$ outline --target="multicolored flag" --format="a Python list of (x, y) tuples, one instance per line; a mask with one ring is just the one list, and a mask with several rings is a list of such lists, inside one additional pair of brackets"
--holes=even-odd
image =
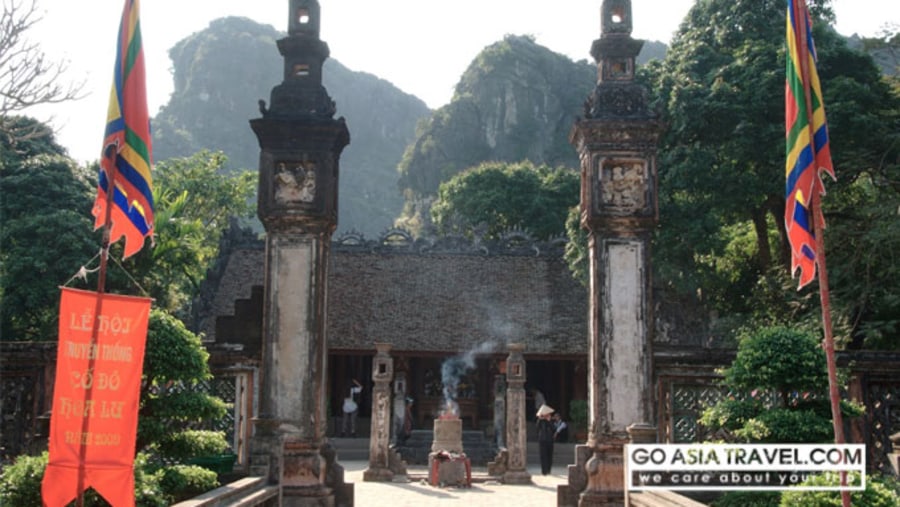
[[(791, 271), (792, 275), (800, 270), (799, 289), (811, 282), (816, 277), (817, 256), (823, 253), (817, 252), (812, 207), (813, 194), (824, 195), (825, 190), (819, 175), (824, 171), (834, 177), (821, 87), (816, 69), (816, 57), (811, 30), (811, 21), (804, 0), (788, 0), (786, 30), (787, 54), (785, 100), (786, 140), (786, 180), (785, 195), (786, 199), (785, 222), (792, 254)], [(818, 223), (824, 226), (824, 221), (820, 215)]]
[[(124, 258), (128, 257), (138, 252), (143, 246), (145, 237), (152, 234), (154, 216), (151, 173), (152, 153), (149, 116), (147, 102), (144, 56), (140, 31), (138, 0), (125, 0), (117, 41), (117, 53), (99, 174), (98, 193), (92, 212), (95, 217), (95, 229), (104, 226), (110, 218), (110, 243), (125, 237)], [(111, 209), (107, 213), (107, 203), (110, 181), (114, 182), (113, 196)]]

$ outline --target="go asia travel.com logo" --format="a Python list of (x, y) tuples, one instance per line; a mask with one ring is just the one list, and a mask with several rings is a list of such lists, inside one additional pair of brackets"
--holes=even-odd
[[(775, 490), (794, 489), (817, 490), (863, 490), (865, 486), (865, 446), (861, 444), (632, 444), (627, 446), (627, 487), (631, 490)], [(834, 474), (833, 486), (813, 486), (804, 483), (813, 476)]]

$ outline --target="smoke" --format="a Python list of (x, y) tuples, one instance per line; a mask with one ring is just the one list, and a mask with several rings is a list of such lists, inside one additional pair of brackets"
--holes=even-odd
[(459, 355), (448, 358), (442, 363), (441, 370), (441, 374), (443, 387), (444, 403), (441, 414), (443, 416), (459, 416), (459, 411), (458, 399), (459, 391), (459, 385), (462, 378), (468, 371), (474, 369), (476, 356), (489, 353), (495, 349), (496, 345), (495, 341), (489, 341), (481, 344), (475, 348)]

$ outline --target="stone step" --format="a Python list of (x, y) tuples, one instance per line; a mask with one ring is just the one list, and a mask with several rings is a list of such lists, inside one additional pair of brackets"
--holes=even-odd
[(222, 486), (193, 498), (177, 503), (172, 507), (248, 507), (262, 505), (278, 496), (278, 487), (268, 485), (263, 477), (246, 477)]

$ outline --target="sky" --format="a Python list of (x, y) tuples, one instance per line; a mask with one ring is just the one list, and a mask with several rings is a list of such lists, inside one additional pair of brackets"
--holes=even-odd
[[(600, 0), (456, 0), (448, 3), (435, 0), (321, 0), (321, 39), (328, 44), (331, 56), (352, 70), (371, 73), (422, 99), (433, 110), (448, 103), (461, 75), (480, 50), (509, 34), (534, 36), (537, 43), (575, 60), (588, 59), (592, 41), (600, 36)], [(83, 82), (85, 98), (73, 102), (37, 108), (24, 112), (52, 125), (57, 133), (57, 141), (68, 149), (70, 156), (83, 163), (99, 157), (115, 57), (115, 41), (124, 0), (36, 0), (41, 20), (29, 31), (29, 39), (40, 44), (48, 59), (67, 63), (66, 79)], [(180, 40), (207, 27), (212, 20), (228, 16), (243, 16), (286, 32), (289, 0), (142, 0), (141, 5), (141, 28), (145, 54), (149, 108), (152, 117), (167, 101), (173, 87), (168, 49)], [(900, 0), (832, 0), (839, 34), (875, 37), (887, 23), (900, 24)], [(695, 0), (632, 0), (633, 38), (668, 42)], [(259, 97), (246, 98), (254, 104)]]

